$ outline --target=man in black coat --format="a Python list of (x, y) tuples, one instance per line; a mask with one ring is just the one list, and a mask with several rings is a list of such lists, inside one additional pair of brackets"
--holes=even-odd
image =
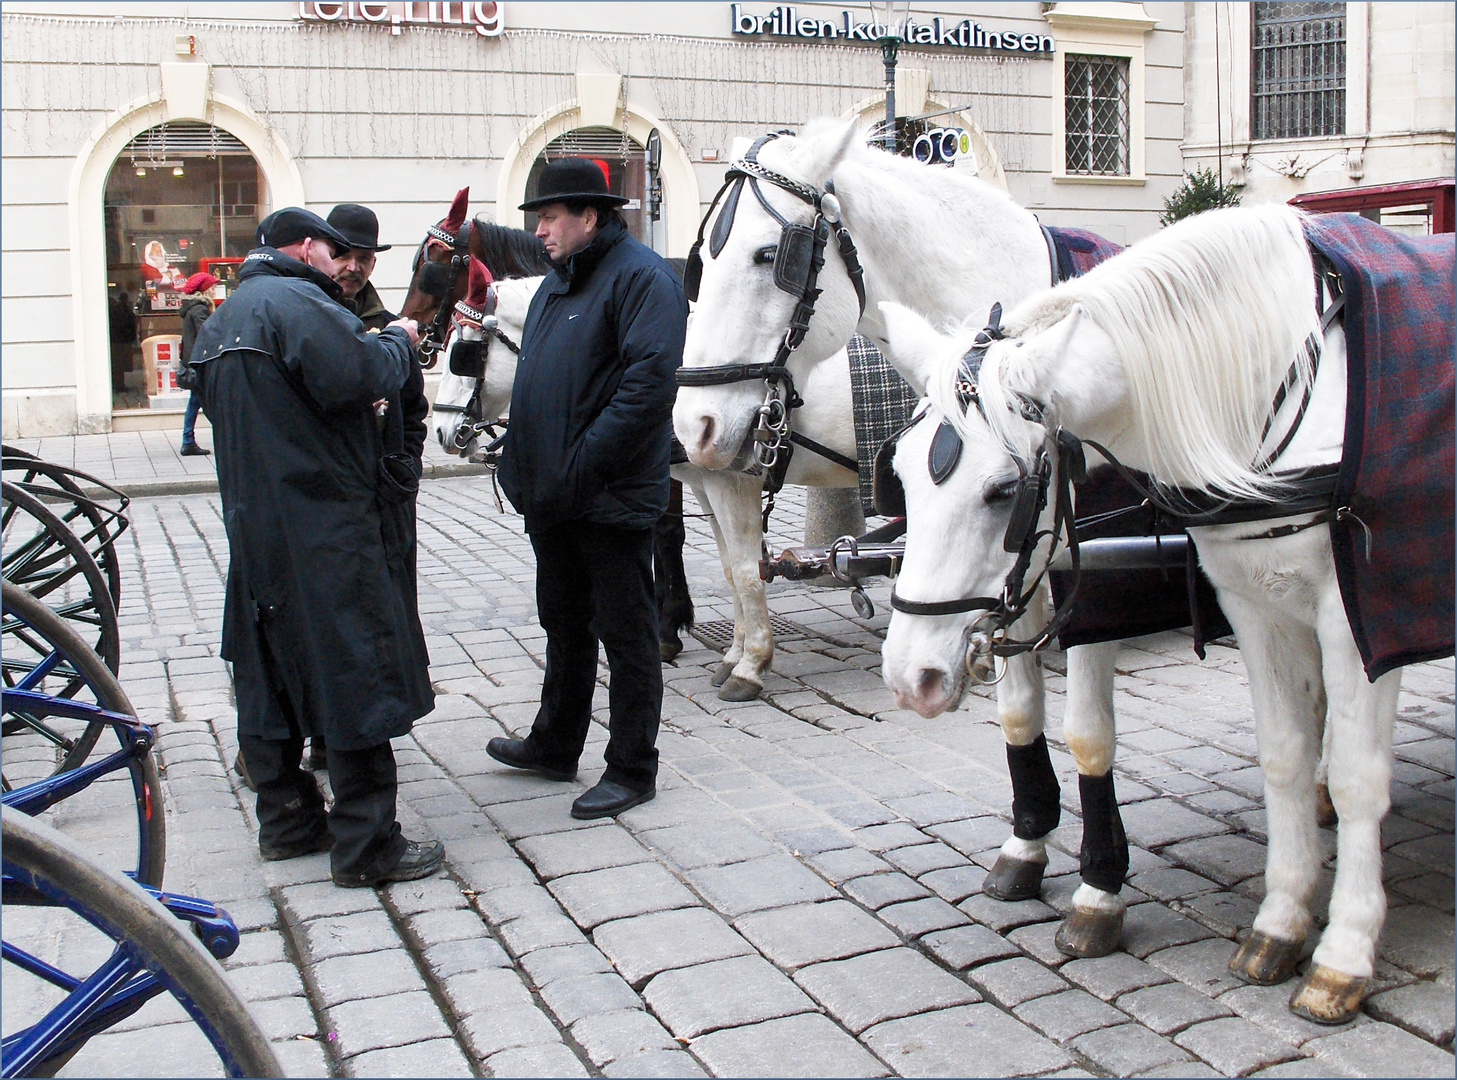
[[(256, 786), (260, 852), (270, 860), (329, 850), (333, 881), (342, 886), (367, 886), (433, 874), (443, 862), (443, 845), (405, 840), (395, 819), (396, 771), (390, 739), (404, 734), (434, 706), (423, 637), (413, 602), (413, 585), (391, 554), (381, 487), (381, 441), (373, 404), (398, 392), (414, 368), (418, 327), (404, 319), (373, 335), (342, 306), (333, 275), (348, 241), (314, 213), (287, 207), (263, 220), (234, 294), (201, 329), (191, 358), (213, 434), (230, 555), (221, 654), (233, 663), (240, 749)], [(327, 816), (314, 778), (300, 767), (304, 738), (316, 732), (326, 738), (334, 806)]]
[(663, 259), (628, 235), (617, 209), (627, 200), (609, 194), (603, 172), (589, 160), (567, 159), (549, 164), (541, 175), (538, 196), (521, 207), (539, 213), (538, 233), (556, 267), (533, 298), (526, 321), (499, 476), (502, 487), (523, 518), (537, 558), (537, 601), (540, 623), (547, 633), (547, 654), (540, 708), (527, 739), (491, 739), (487, 751), (498, 761), (563, 781), (574, 778), (590, 723), (599, 639), (609, 663), (609, 739), (601, 781), (572, 804), (575, 818), (608, 817), (654, 797), (662, 685), (653, 584), (652, 526), (668, 506), (671, 412), (686, 329), (687, 305), (680, 284)]

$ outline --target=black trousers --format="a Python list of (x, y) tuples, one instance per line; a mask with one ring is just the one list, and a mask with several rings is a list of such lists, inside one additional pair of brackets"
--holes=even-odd
[(609, 670), (609, 735), (603, 779), (641, 792), (654, 788), (657, 769), (656, 737), (660, 720), (663, 690), (654, 595), (651, 529), (633, 530), (575, 520), (529, 534), (537, 559), (537, 603), (540, 623), (547, 634), (546, 664), (541, 704), (528, 739), (547, 763), (564, 770), (576, 767), (589, 729), (600, 641), (605, 648)]

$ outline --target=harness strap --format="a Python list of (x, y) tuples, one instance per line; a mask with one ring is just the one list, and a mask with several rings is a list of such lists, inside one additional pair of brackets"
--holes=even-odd
[(790, 431), (789, 438), (792, 442), (852, 472), (858, 471), (858, 461), (828, 447), (795, 431)]

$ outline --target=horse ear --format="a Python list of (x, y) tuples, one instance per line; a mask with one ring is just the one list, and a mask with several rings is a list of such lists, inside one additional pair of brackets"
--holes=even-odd
[(453, 201), (446, 219), (445, 228), (451, 232), (457, 232), (465, 222), (468, 209), (469, 186), (459, 190)]
[(852, 148), (864, 141), (858, 121), (848, 121), (797, 139), (790, 158), (790, 167), (795, 175), (821, 188), (843, 161)]
[(487, 267), (472, 255), (469, 264), (469, 285), (466, 303), (477, 310), (483, 309), (486, 305), (489, 287), (493, 279)]
[(911, 309), (892, 302), (883, 302), (879, 305), (886, 328), (887, 357), (895, 368), (918, 395), (924, 396), (929, 378), (941, 361), (946, 349), (947, 339), (920, 315)]

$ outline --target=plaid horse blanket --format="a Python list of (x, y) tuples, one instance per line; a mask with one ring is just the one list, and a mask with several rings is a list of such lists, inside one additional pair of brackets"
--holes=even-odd
[(1057, 278), (1059, 282), (1080, 276), (1095, 266), (1123, 250), (1121, 246), (1087, 230), (1072, 228), (1044, 226), (1046, 232), (1051, 239), (1057, 266)]
[(1338, 582), (1351, 627), (1370, 680), (1402, 665), (1454, 654), (1454, 439), (1454, 267), (1457, 245), (1452, 234), (1418, 238), (1407, 237), (1351, 213), (1309, 216), (1305, 225), (1307, 241), (1339, 271), (1346, 300), (1344, 315), (1348, 370), (1347, 417), (1335, 506), (1349, 509), (1330, 525)]
[(869, 339), (857, 334), (853, 336), (847, 347), (849, 357), (859, 473), (859, 488), (863, 512), (868, 516), (874, 513), (872, 494), (875, 456), (880, 446), (909, 422), (919, 399), (916, 394)]

